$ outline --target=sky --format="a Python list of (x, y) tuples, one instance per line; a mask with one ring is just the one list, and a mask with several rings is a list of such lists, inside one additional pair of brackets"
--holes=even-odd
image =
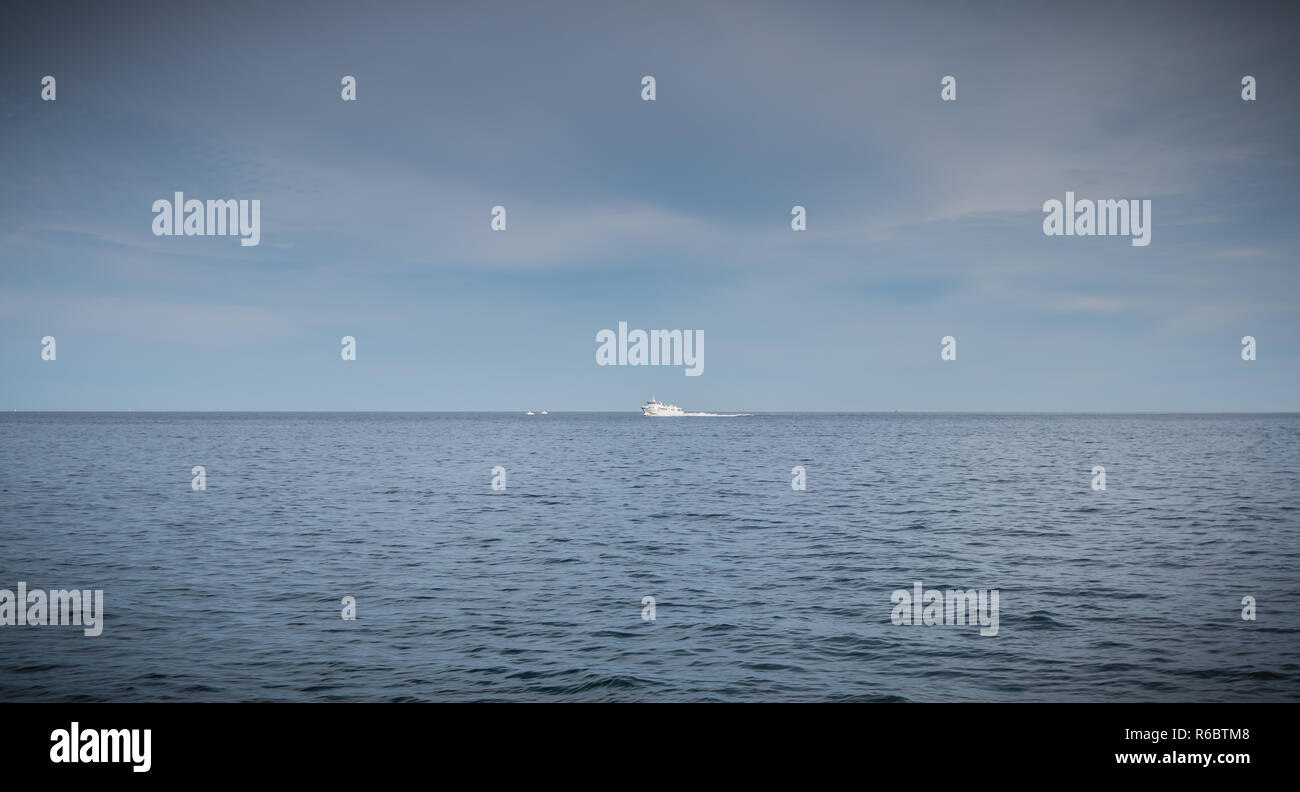
[[(1281, 3), (696, 3), (27, 3), (10, 11), (0, 34), (0, 410), (635, 410), (652, 394), (692, 411), (1300, 411), (1296, 200), (1300, 174), (1298, 12)], [(1151, 244), (1135, 248), (1127, 237), (1045, 237), (1043, 204), (1068, 192), (1090, 199), (1150, 199)], [(154, 236), (152, 203), (180, 191), (188, 198), (261, 200), (261, 244), (242, 247), (234, 236)], [(704, 373), (688, 377), (681, 366), (597, 366), (597, 333), (623, 321), (631, 328), (703, 331)], [(342, 76), (357, 78), (357, 101), (341, 100)], [(807, 208), (807, 230), (791, 230), (792, 206)], [(1242, 76), (1257, 78), (1257, 100), (1242, 101)], [(356, 338), (356, 361), (341, 360), (341, 337)], [(43, 76), (56, 77), (56, 101), (41, 100)], [(956, 77), (957, 100), (940, 99), (944, 76)], [(507, 208), (507, 230), (490, 228), (495, 205)], [(656, 100), (642, 101), (642, 76), (655, 76)], [(1257, 360), (1241, 359), (1244, 335), (1256, 337)], [(941, 360), (942, 337), (956, 338), (956, 360)], [(56, 338), (56, 360), (42, 360), (43, 337)]]

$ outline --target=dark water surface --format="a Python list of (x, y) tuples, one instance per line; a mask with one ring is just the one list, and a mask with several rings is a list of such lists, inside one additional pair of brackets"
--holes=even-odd
[[(634, 414), (10, 414), (0, 414), (0, 588), (103, 588), (106, 626), (97, 638), (65, 626), (0, 626), (0, 700), (1300, 700), (1300, 415), (1020, 415), (788, 414), (730, 418), (646, 419)], [(998, 588), (1000, 632), (987, 638), (970, 626), (895, 626), (890, 595), (918, 580), (933, 588)], [(357, 597), (357, 621), (340, 619), (344, 595)], [(1257, 598), (1258, 621), (1241, 619), (1243, 596)], [(1091, 490), (1093, 465), (1106, 466), (1107, 490)], [(206, 467), (207, 491), (190, 489), (194, 465)], [(789, 486), (795, 464), (807, 469), (807, 491)], [(657, 599), (656, 621), (642, 621), (642, 596)], [(490, 487), (495, 464), (507, 468), (508, 489)]]

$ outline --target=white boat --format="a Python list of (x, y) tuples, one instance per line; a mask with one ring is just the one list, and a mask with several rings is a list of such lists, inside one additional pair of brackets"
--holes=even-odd
[(531, 410), (530, 410), (526, 412), (526, 415), (532, 416), (535, 413)]
[(684, 411), (678, 406), (661, 402), (652, 395), (652, 399), (642, 407), (643, 415), (649, 417), (676, 417), (684, 415)]
[(550, 413), (546, 410), (542, 410), (541, 413), (543, 415), (547, 415)]

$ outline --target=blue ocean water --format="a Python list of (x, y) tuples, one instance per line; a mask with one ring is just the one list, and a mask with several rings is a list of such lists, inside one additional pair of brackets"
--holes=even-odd
[[(766, 414), (737, 418), (646, 419), (636, 414), (350, 414), (14, 413), (0, 415), (0, 588), (103, 588), (106, 614), (101, 636), (62, 626), (0, 626), (0, 700), (398, 700), (732, 701), (737, 700), (1300, 700), (1300, 415), (1087, 415)], [(975, 626), (895, 626), (891, 593), (917, 581), (927, 588), (999, 589), (999, 633), (982, 637)], [(345, 595), (357, 598), (356, 621), (340, 618)], [(807, 490), (791, 489), (793, 466), (806, 468)], [(195, 465), (206, 467), (206, 491), (190, 488)], [(506, 469), (506, 490), (492, 490), (492, 467)], [(1105, 466), (1107, 488), (1093, 491), (1093, 466)], [(1256, 598), (1257, 620), (1241, 619), (1245, 596)], [(656, 598), (655, 620), (641, 616), (646, 595)]]

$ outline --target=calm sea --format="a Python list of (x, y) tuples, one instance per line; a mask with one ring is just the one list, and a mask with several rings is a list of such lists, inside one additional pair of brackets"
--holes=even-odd
[[(1298, 700), (1300, 688), (1300, 415), (1048, 415), (766, 414), (736, 418), (645, 419), (635, 414), (70, 414), (0, 413), (0, 587), (103, 589), (106, 615), (101, 636), (62, 626), (0, 626), (0, 700)], [(977, 626), (894, 625), (891, 592), (923, 587), (999, 590), (998, 635), (982, 637)], [(206, 470), (206, 491), (192, 490), (193, 466)], [(356, 620), (341, 619), (345, 596), (356, 597)], [(795, 465), (806, 470), (806, 491), (790, 486)], [(1243, 597), (1255, 597), (1256, 620), (1243, 620)], [(492, 489), (493, 467), (505, 468), (505, 490)], [(643, 619), (643, 597), (655, 598), (655, 620)], [(1106, 490), (1092, 489), (1097, 465), (1105, 467)]]

